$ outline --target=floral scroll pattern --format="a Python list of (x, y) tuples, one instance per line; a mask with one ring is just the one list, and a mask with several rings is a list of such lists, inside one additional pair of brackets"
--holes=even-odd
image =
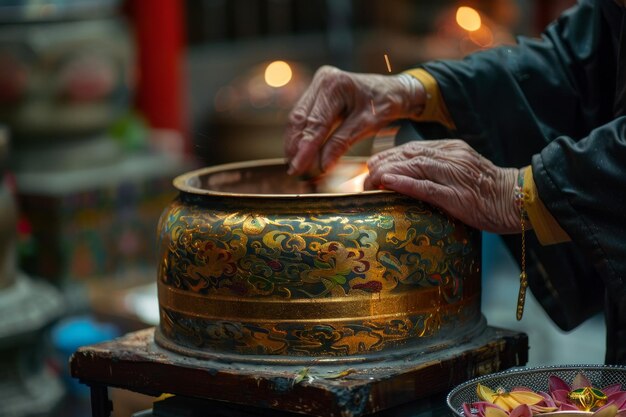
[[(381, 201), (357, 204), (353, 201), (330, 204), (292, 200), (271, 206), (248, 201), (234, 203), (219, 199), (209, 204), (182, 196), (170, 205), (162, 215), (159, 227), (160, 259), (159, 280), (164, 285), (216, 300), (227, 298), (270, 300), (323, 300), (345, 297), (379, 297), (389, 294), (404, 294), (437, 287), (439, 299), (429, 301), (430, 313), (381, 322), (358, 320), (339, 326), (321, 321), (315, 326), (306, 329), (287, 323), (275, 323), (255, 330), (255, 321), (230, 322), (215, 318), (195, 319), (162, 306), (161, 327), (165, 334), (175, 338), (176, 333), (195, 335), (183, 338), (190, 344), (220, 349), (233, 348), (242, 353), (316, 354), (339, 355), (378, 350), (413, 338), (430, 337), (441, 327), (442, 316), (447, 323), (479, 317), (480, 299), (472, 296), (479, 292), (480, 240), (479, 233), (466, 227), (430, 206), (399, 196), (384, 196)], [(393, 327), (409, 329), (400, 337)], [(230, 342), (217, 336), (231, 334)], [(261, 348), (254, 346), (255, 341), (263, 340)], [(194, 337), (201, 342), (192, 344)]]
[(470, 231), (434, 209), (417, 203), (410, 207), (392, 206), (373, 213), (366, 206), (348, 213), (309, 213), (306, 217), (283, 213), (264, 215), (242, 211), (234, 212), (211, 210), (177, 201), (162, 216), (160, 228), (161, 279), (169, 285), (203, 294), (216, 294), (247, 297), (310, 298), (341, 296), (357, 292), (370, 293), (412, 290), (416, 287), (443, 286), (447, 302), (454, 302), (462, 297), (464, 277), (476, 273), (479, 266), (479, 250), (475, 231)]

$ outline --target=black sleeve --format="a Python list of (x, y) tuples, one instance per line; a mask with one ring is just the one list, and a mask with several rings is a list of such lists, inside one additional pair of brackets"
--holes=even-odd
[[(437, 80), (457, 130), (453, 135), (462, 138), (499, 165), (520, 167), (532, 163), (534, 177), (540, 197), (552, 214), (573, 239), (572, 243), (543, 247), (533, 238), (529, 240), (530, 265), (529, 278), (533, 292), (558, 325), (565, 329), (571, 329), (602, 306), (605, 284), (614, 305), (623, 305), (626, 287), (626, 118), (614, 118), (613, 103), (616, 90), (616, 50), (618, 46), (615, 33), (624, 10), (611, 0), (583, 0), (547, 28), (541, 39), (519, 39), (519, 45), (499, 48), (471, 55), (462, 61), (444, 61), (423, 65)], [(519, 237), (504, 237), (509, 248), (519, 248)], [(617, 314), (626, 317), (626, 311)]]
[(590, 130), (612, 120), (612, 99), (615, 89), (615, 75), (609, 68), (615, 68), (614, 43), (607, 17), (612, 9), (621, 10), (610, 0), (588, 0), (569, 10), (547, 28), (541, 39), (519, 38), (518, 45), (501, 47), (473, 54), (461, 61), (442, 61), (425, 64), (424, 68), (435, 77), (441, 89), (446, 104), (457, 127), (456, 135), (465, 139), (480, 152), (497, 163), (513, 166), (527, 165), (532, 156), (557, 137), (564, 135), (578, 139), (587, 135)]
[(609, 123), (594, 130), (584, 139), (577, 141), (565, 136), (557, 138), (532, 159), (533, 174), (540, 197), (548, 209), (572, 238), (592, 260), (595, 267), (604, 279), (610, 294), (620, 297), (626, 293), (626, 117), (620, 117)]

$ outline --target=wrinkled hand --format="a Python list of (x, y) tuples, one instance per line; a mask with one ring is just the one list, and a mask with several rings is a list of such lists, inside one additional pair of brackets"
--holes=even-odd
[(414, 117), (422, 111), (425, 98), (424, 88), (416, 79), (406, 74), (400, 75), (359, 74), (346, 72), (333, 67), (325, 66), (317, 71), (311, 84), (291, 112), (287, 126), (284, 146), (285, 154), (290, 165), (289, 174), (297, 175), (326, 172), (350, 146), (359, 140), (368, 137), (393, 120)]
[(515, 204), (514, 189), (518, 172), (517, 168), (504, 168), (498, 167), (480, 155), (466, 143), (460, 140), (436, 140), (432, 141), (417, 141), (385, 151), (373, 156), (368, 163), (370, 173), (365, 183), (366, 189), (385, 188), (425, 201), (442, 209), (454, 217), (475, 228), (496, 233), (516, 233), (520, 231), (520, 213)]

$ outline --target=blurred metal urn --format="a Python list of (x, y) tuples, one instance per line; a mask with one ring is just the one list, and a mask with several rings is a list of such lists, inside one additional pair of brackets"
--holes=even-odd
[(266, 160), (236, 163), (206, 168), (180, 176), (173, 182), (181, 194), (162, 214), (158, 232), (160, 262), (158, 276), (160, 324), (155, 337), (160, 346), (188, 355), (221, 360), (299, 362), (321, 357), (332, 362), (369, 361), (390, 353), (425, 352), (453, 346), (479, 334), (486, 326), (480, 310), (480, 234), (428, 204), (388, 191), (360, 191), (366, 171), (365, 159), (344, 159), (333, 172), (314, 183), (288, 176), (283, 160)]

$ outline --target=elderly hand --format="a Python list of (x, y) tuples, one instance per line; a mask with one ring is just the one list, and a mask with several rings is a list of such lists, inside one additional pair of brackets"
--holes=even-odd
[(368, 163), (370, 173), (364, 185), (368, 189), (386, 188), (425, 201), (438, 207), (467, 224), (476, 228), (496, 233), (516, 233), (520, 231), (520, 216), (519, 209), (515, 204), (514, 189), (519, 169), (498, 167), (480, 155), (466, 143), (460, 140), (436, 140), (434, 141), (417, 141), (385, 151), (373, 156)]
[(422, 112), (425, 99), (424, 87), (414, 78), (405, 74), (398, 75), (358, 74), (346, 72), (333, 67), (325, 66), (318, 70), (310, 86), (293, 109), (289, 117), (284, 145), (285, 153), (290, 165), (289, 175), (318, 174), (327, 170), (354, 143), (375, 133), (390, 122), (402, 118), (411, 118)]

